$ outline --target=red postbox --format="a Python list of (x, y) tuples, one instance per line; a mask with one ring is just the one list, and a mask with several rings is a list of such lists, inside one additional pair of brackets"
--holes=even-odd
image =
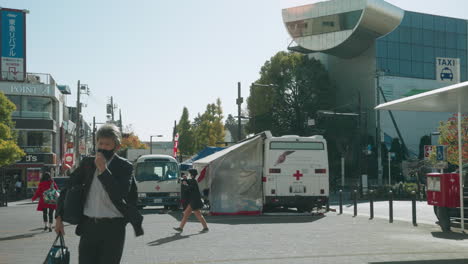
[(429, 205), (452, 208), (460, 207), (460, 197), (459, 174), (457, 173), (428, 173), (427, 176), (427, 200)]

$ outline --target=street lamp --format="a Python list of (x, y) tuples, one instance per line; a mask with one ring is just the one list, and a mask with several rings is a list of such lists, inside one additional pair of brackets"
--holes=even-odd
[(163, 137), (163, 135), (150, 135), (150, 154), (152, 154), (152, 138), (155, 137)]

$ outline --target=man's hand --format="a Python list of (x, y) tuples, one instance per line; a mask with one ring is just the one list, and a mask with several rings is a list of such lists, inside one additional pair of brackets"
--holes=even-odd
[(96, 166), (100, 174), (104, 172), (105, 171), (107, 167), (106, 162), (106, 160), (103, 154), (99, 152), (96, 153), (95, 162)]
[(59, 216), (56, 218), (55, 231), (58, 235), (59, 234), (65, 235), (64, 229), (64, 225), (60, 216)]

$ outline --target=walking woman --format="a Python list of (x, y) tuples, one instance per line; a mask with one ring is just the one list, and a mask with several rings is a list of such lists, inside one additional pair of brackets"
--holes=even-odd
[(43, 211), (44, 231), (49, 230), (47, 231), (52, 232), (53, 214), (57, 207), (57, 204), (48, 204), (44, 202), (43, 193), (51, 187), (52, 183), (54, 187), (57, 191), (57, 186), (54, 181), (53, 181), (49, 172), (45, 172), (42, 176), (38, 187), (33, 197), (32, 196), (32, 201), (35, 201), (39, 196), (39, 202), (37, 207), (37, 211)]
[(195, 178), (198, 173), (195, 169), (189, 169), (190, 178), (186, 178), (184, 177), (181, 181), (181, 195), (183, 198), (183, 203), (184, 208), (183, 217), (180, 223), (179, 227), (173, 229), (181, 233), (188, 219), (193, 212), (198, 220), (199, 220), (203, 227), (202, 232), (207, 232), (209, 231), (206, 220), (204, 218), (200, 210), (203, 206), (199, 189), (198, 184)]

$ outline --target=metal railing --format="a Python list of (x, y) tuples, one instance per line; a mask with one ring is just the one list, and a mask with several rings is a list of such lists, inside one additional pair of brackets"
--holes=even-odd
[(37, 84), (42, 84), (55, 86), (56, 84), (55, 80), (54, 79), (50, 74), (42, 73), (26, 73), (22, 72), (6, 71), (2, 71), (1, 74), (1, 81), (6, 81), (19, 82)]

